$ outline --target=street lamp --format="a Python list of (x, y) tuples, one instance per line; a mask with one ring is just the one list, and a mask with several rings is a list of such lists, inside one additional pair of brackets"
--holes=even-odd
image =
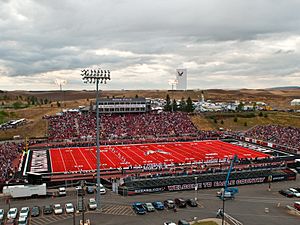
[(171, 85), (172, 89), (172, 102), (171, 100), (172, 111), (172, 113), (174, 109), (173, 108), (173, 97), (174, 99), (173, 94), (174, 85), (177, 85), (178, 84), (178, 80), (176, 79), (172, 80), (169, 80), (169, 85)]
[(95, 69), (84, 69), (82, 70), (81, 71), (82, 78), (85, 84), (86, 83), (91, 83), (96, 84), (96, 133), (97, 153), (97, 184), (96, 191), (97, 189), (96, 198), (97, 206), (97, 210), (101, 210), (100, 199), (100, 147), (99, 120), (99, 82), (102, 84), (106, 84), (106, 80), (110, 80), (110, 72), (109, 70)]
[[(66, 85), (67, 81), (62, 79), (55, 79), (55, 84), (59, 86), (60, 88), (60, 92), (63, 93), (62, 90), (62, 86), (65, 85)], [(61, 108), (61, 113), (62, 111), (62, 101), (60, 104)], [(64, 100), (64, 96), (62, 96), (63, 101), (62, 99), (63, 102)]]
[(194, 177), (195, 179), (195, 201), (197, 201), (197, 189), (198, 191), (197, 178), (199, 177)]

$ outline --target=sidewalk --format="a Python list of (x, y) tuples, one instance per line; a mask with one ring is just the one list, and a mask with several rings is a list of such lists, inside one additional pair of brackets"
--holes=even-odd
[[(197, 220), (197, 222), (201, 222), (210, 221), (216, 222), (218, 225), (222, 225), (222, 220), (217, 218), (206, 218), (208, 219)], [(225, 225), (231, 225), (225, 221), (224, 222)], [(191, 224), (195, 223), (195, 221), (191, 223)]]

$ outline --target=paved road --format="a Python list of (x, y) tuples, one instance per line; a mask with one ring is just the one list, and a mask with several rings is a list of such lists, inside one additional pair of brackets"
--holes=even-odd
[[(144, 225), (163, 224), (164, 221), (169, 220), (176, 222), (180, 219), (193, 220), (194, 217), (201, 219), (209, 217), (215, 217), (218, 208), (222, 207), (222, 202), (215, 196), (217, 189), (210, 189), (208, 190), (199, 190), (197, 194), (193, 191), (171, 192), (141, 195), (128, 197), (123, 197), (110, 192), (102, 196), (102, 212), (90, 211), (85, 214), (85, 218), (91, 219), (92, 224), (111, 225), (115, 224), (130, 225)], [(300, 224), (300, 217), (289, 215), (286, 205), (292, 205), (296, 199), (289, 199), (278, 194), (278, 190), (284, 188), (300, 186), (300, 181), (294, 181), (272, 183), (272, 190), (268, 192), (268, 185), (264, 184), (243, 186), (239, 186), (239, 193), (234, 200), (229, 200), (225, 202), (225, 211), (246, 225), (265, 225), (269, 224), (274, 225), (296, 225)], [(193, 208), (179, 209), (176, 213), (171, 210), (158, 211), (141, 216), (134, 213), (130, 206), (134, 201), (149, 202), (157, 200), (173, 199), (176, 197), (193, 198), (198, 197), (199, 207)], [(18, 207), (19, 209), (23, 206), (31, 206), (59, 203), (63, 205), (68, 202), (76, 203), (77, 197), (73, 195), (69, 195), (65, 197), (48, 198), (24, 200), (13, 200), (10, 207)], [(73, 216), (64, 214), (57, 216), (53, 215), (47, 216), (42, 215), (31, 220), (30, 224), (35, 225), (50, 224), (48, 225), (60, 224), (62, 225), (73, 224)], [(4, 208), (7, 212), (8, 207), (3, 199), (0, 202), (0, 208)], [(76, 215), (77, 224), (82, 215)], [(269, 213), (265, 213), (265, 208), (269, 208)], [(85, 198), (93, 197), (93, 195), (86, 195)]]

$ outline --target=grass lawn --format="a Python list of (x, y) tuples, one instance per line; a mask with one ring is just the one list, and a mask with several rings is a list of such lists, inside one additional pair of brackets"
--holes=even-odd
[(277, 125), (287, 126), (300, 127), (300, 113), (282, 112), (267, 112), (263, 112), (263, 116), (259, 116), (259, 112), (254, 112), (255, 116), (247, 118), (246, 116), (242, 116), (250, 113), (236, 113), (237, 121), (234, 121), (234, 113), (213, 113), (196, 115), (191, 117), (192, 121), (196, 125), (198, 129), (205, 130), (213, 129), (217, 130), (220, 128), (228, 129), (237, 131), (238, 130), (247, 130), (254, 126), (258, 125), (279, 124)]
[(211, 221), (205, 221), (203, 222), (197, 222), (192, 225), (219, 225), (215, 222)]

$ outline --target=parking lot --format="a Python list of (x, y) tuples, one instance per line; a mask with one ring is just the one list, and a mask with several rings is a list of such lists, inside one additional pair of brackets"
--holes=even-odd
[[(108, 191), (105, 195), (101, 195), (101, 212), (90, 210), (85, 213), (85, 218), (89, 218), (93, 224), (104, 224), (108, 225), (113, 224), (131, 225), (140, 224), (146, 225), (161, 224), (167, 220), (176, 222), (180, 219), (191, 221), (195, 219), (202, 219), (210, 217), (216, 217), (217, 210), (222, 207), (222, 201), (216, 197), (216, 193), (217, 189), (211, 189), (207, 190), (190, 191), (174, 192), (170, 192), (151, 194), (123, 197)], [(263, 225), (268, 224), (277, 225), (290, 224), (288, 225), (299, 224), (300, 217), (289, 214), (286, 205), (292, 205), (294, 201), (299, 200), (295, 198), (286, 198), (278, 193), (279, 190), (291, 187), (300, 187), (300, 182), (298, 180), (294, 181), (273, 183), (270, 192), (267, 184), (239, 186), (239, 192), (234, 200), (227, 200), (225, 203), (225, 212), (247, 225)], [(133, 210), (131, 206), (133, 202), (146, 202), (163, 201), (167, 199), (173, 199), (180, 197), (185, 199), (190, 198), (198, 198), (198, 207), (194, 207), (178, 208), (177, 212), (165, 209), (165, 210), (150, 212), (143, 215), (137, 215)], [(31, 207), (36, 205), (41, 207), (48, 204), (60, 204), (64, 207), (65, 203), (72, 202), (75, 206), (77, 201), (77, 196), (72, 193), (69, 193), (64, 197), (44, 198), (23, 200), (11, 200), (10, 207), (17, 207), (19, 210), (25, 206)], [(73, 224), (73, 214), (68, 214), (64, 213), (60, 215), (42, 215), (30, 219), (29, 223), (35, 225), (50, 224)], [(1, 199), (0, 208), (5, 210), (5, 214), (9, 207), (6, 203), (5, 199)], [(85, 194), (85, 206), (89, 198), (95, 197), (94, 194)], [(80, 213), (75, 213), (76, 225), (82, 216)]]

